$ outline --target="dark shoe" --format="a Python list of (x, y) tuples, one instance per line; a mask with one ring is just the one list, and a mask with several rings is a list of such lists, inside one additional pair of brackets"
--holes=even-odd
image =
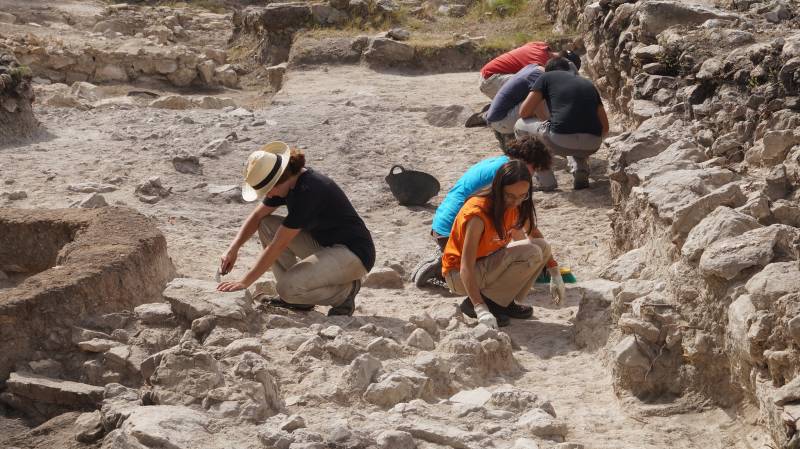
[(279, 298), (274, 298), (270, 300), (270, 305), (283, 308), (302, 311), (309, 311), (311, 310), (316, 306), (312, 305), (300, 304), (295, 304), (289, 303), (278, 297)]
[(482, 112), (472, 114), (466, 121), (465, 124), (465, 128), (484, 127), (488, 125), (486, 120), (483, 112)]
[(513, 301), (509, 306), (505, 308), (505, 312), (510, 318), (521, 319), (530, 319), (533, 315), (533, 310), (531, 306), (518, 304)]
[(504, 327), (510, 325), (510, 318), (506, 308), (499, 305), (489, 298), (482, 294), (483, 299), (490, 311), (495, 317), (498, 323), (498, 327)]
[(352, 316), (355, 309), (355, 303), (354, 299), (360, 290), (361, 284), (361, 280), (353, 281), (353, 287), (351, 291), (343, 303), (331, 308), (328, 312), (327, 316)]
[(578, 190), (585, 189), (590, 187), (589, 180), (588, 178), (580, 177), (576, 177), (573, 182), (573, 188), (574, 190)]
[[(483, 297), (489, 310), (494, 316), (497, 321), (499, 327), (504, 327), (510, 325), (510, 319), (508, 315), (501, 310), (502, 308), (487, 298)], [(472, 301), (467, 297), (462, 302), (459, 309), (467, 316), (471, 318), (477, 318)]]
[(434, 258), (420, 262), (415, 269), (412, 279), (417, 288), (421, 288), (429, 286), (429, 282), (436, 277), (441, 277), (442, 266), (441, 261), (441, 257), (436, 257)]
[(460, 309), (463, 314), (471, 318), (478, 318), (474, 309), (474, 306), (469, 297), (466, 297), (460, 305)]

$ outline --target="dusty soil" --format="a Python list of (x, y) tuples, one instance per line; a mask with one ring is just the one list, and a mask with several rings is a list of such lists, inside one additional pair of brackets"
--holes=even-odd
[[(110, 204), (124, 204), (154, 218), (167, 238), (169, 252), (180, 274), (190, 277), (212, 279), (219, 256), (253, 206), (210, 197), (208, 186), (239, 184), (245, 155), (272, 140), (282, 140), (306, 149), (310, 166), (332, 177), (343, 187), (375, 236), (379, 265), (398, 264), (408, 274), (419, 258), (433, 247), (427, 233), (435, 207), (449, 188), (468, 166), (499, 151), (493, 136), (485, 129), (463, 129), (456, 119), (453, 127), (432, 127), (424, 118), (434, 107), (461, 104), (477, 109), (486, 101), (477, 90), (477, 73), (414, 76), (378, 73), (352, 66), (291, 73), (283, 90), (266, 107), (254, 110), (252, 117), (238, 118), (228, 112), (201, 110), (171, 111), (140, 108), (85, 111), (37, 107), (35, 112), (49, 134), (37, 141), (0, 150), (2, 190), (26, 190), (28, 198), (12, 203), (15, 208), (63, 208), (87, 195), (69, 192), (66, 185), (89, 181), (116, 184), (118, 189), (104, 195)], [(535, 307), (536, 320), (514, 323), (507, 331), (518, 348), (514, 353), (526, 372), (517, 379), (497, 379), (498, 383), (509, 382), (551, 399), (557, 413), (569, 423), (568, 441), (583, 443), (587, 448), (764, 448), (758, 428), (720, 409), (668, 417), (640, 417), (615, 397), (601, 354), (581, 351), (572, 344), (570, 319), (575, 315), (578, 297), (574, 288), (566, 305), (553, 307), (542, 285), (528, 299)], [(562, 170), (557, 173), (562, 191), (535, 194), (540, 227), (553, 246), (557, 261), (572, 268), (579, 279), (591, 279), (612, 257), (608, 241), (610, 200), (607, 181), (599, 176), (589, 190), (572, 192), (571, 177)], [(404, 290), (361, 289), (356, 315), (406, 318), (428, 307), (454, 303), (459, 299), (417, 289), (408, 284)], [(425, 207), (408, 208), (397, 205), (383, 179), (394, 163), (435, 174), (443, 186), (442, 192)], [(239, 139), (233, 152), (216, 159), (202, 158), (203, 175), (176, 173), (170, 158), (180, 151), (198, 153), (205, 144), (233, 132)], [(153, 205), (142, 203), (133, 195), (136, 184), (157, 175), (173, 194)], [(254, 261), (259, 249), (255, 240), (244, 248), (232, 278), (241, 275)], [(0, 417), (0, 442), (23, 429)], [(243, 91), (235, 97), (244, 104), (259, 104), (265, 99)], [(603, 152), (592, 161), (597, 173), (604, 173)]]

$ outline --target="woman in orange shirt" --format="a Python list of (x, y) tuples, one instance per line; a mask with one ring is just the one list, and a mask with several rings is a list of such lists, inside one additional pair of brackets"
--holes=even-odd
[(537, 231), (535, 212), (531, 195), (531, 175), (525, 163), (519, 160), (511, 160), (497, 171), (489, 191), (470, 198), (458, 213), (442, 258), (442, 273), (451, 291), (468, 295), (461, 305), (461, 310), (467, 315), (492, 328), (508, 325), (509, 317), (526, 318), (532, 316), (532, 308), (515, 302), (524, 298), (528, 293), (535, 279), (551, 255), (550, 247)]

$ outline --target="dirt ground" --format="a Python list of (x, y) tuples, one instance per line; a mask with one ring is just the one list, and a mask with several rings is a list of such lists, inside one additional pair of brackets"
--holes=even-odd
[[(285, 87), (266, 108), (254, 110), (252, 116), (236, 117), (231, 112), (202, 110), (171, 111), (142, 108), (90, 110), (35, 108), (48, 134), (37, 142), (0, 149), (0, 190), (26, 190), (28, 198), (12, 203), (15, 208), (62, 208), (88, 195), (67, 191), (67, 185), (85, 182), (112, 183), (118, 190), (104, 194), (109, 204), (129, 206), (153, 218), (167, 238), (170, 254), (181, 276), (212, 279), (220, 256), (253, 206), (210, 197), (208, 187), (239, 184), (246, 155), (268, 141), (280, 140), (306, 149), (309, 166), (333, 178), (345, 190), (373, 233), (378, 253), (376, 266), (399, 265), (408, 275), (420, 257), (434, 246), (428, 236), (433, 211), (448, 189), (469, 165), (499, 152), (495, 139), (485, 128), (466, 129), (455, 119), (452, 127), (433, 127), (424, 116), (440, 106), (463, 105), (477, 110), (486, 100), (477, 90), (477, 73), (412, 76), (374, 72), (360, 67), (340, 67), (290, 73)], [(569, 423), (568, 441), (582, 443), (588, 448), (765, 448), (757, 427), (720, 409), (668, 417), (640, 417), (616, 398), (611, 387), (611, 377), (600, 353), (583, 352), (572, 343), (571, 320), (577, 309), (577, 291), (570, 288), (570, 300), (559, 308), (551, 305), (545, 288), (540, 285), (528, 299), (535, 307), (535, 320), (515, 323), (507, 330), (517, 348), (515, 355), (526, 372), (512, 383), (550, 399), (559, 415)], [(601, 151), (592, 161), (596, 175), (589, 190), (572, 192), (570, 175), (559, 169), (560, 192), (534, 194), (541, 229), (553, 247), (556, 260), (572, 268), (579, 280), (591, 279), (611, 258), (608, 214), (611, 204)], [(363, 289), (357, 300), (357, 315), (406, 318), (427, 308), (461, 299), (419, 290), (407, 283), (404, 290)], [(399, 207), (383, 179), (395, 163), (434, 174), (442, 184), (441, 194), (424, 207)], [(198, 154), (207, 143), (235, 132), (238, 137), (234, 151), (217, 159), (202, 158), (202, 175), (176, 173), (170, 160), (180, 151)], [(173, 193), (154, 205), (142, 203), (133, 195), (136, 184), (156, 175)], [(255, 239), (244, 248), (231, 278), (242, 275), (260, 250)], [(263, 102), (255, 93), (225, 93), (244, 105)], [(0, 426), (14, 434), (24, 429), (0, 419)]]

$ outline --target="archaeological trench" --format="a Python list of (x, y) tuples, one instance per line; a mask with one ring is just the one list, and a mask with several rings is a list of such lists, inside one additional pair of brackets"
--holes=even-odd
[[(484, 47), (481, 38), (466, 35), (426, 48), (377, 30), (405, 8), (459, 11), (476, 6), (463, 3), (332, 0), (328, 3), (226, 2), (227, 11), (92, 2), (0, 2), (0, 260), (0, 446), (11, 448), (444, 448), (624, 448), (677, 447), (800, 448), (800, 117), (800, 5), (785, 0), (696, 2), (674, 0), (602, 1), (545, 0), (542, 4), (555, 32), (580, 37), (581, 73), (595, 82), (616, 125), (601, 151), (611, 225), (601, 229), (610, 256), (594, 277), (568, 286), (574, 312), (564, 334), (573, 356), (599, 360), (612, 406), (629, 423), (653, 422), (647, 437), (602, 435), (564, 413), (547, 388), (531, 388), (522, 381), (530, 365), (518, 333), (490, 330), (459, 314), (455, 298), (417, 291), (407, 277), (414, 260), (376, 267), (364, 283), (368, 294), (395, 302), (414, 294), (436, 306), (399, 315), (339, 317), (289, 312), (260, 303), (259, 293), (275, 293), (269, 279), (252, 291), (216, 294), (213, 278), (176, 264), (174, 255), (199, 236), (176, 237), (169, 204), (182, 194), (179, 183), (154, 176), (131, 188), (129, 203), (105, 199), (124, 190), (125, 178), (71, 184), (49, 195), (88, 194), (72, 204), (44, 200), (11, 167), (19, 153), (44, 158), (62, 120), (92, 121), (104, 113), (124, 117), (193, 112), (180, 118), (186, 126), (209, 114), (254, 117), (241, 103), (242, 92), (257, 91), (277, 99), (249, 109), (290, 107), (275, 93), (308, 73), (334, 73), (340, 65), (409, 78), (475, 71), (503, 49)], [(223, 176), (211, 166), (242, 144), (234, 132), (194, 153), (177, 153), (166, 162), (179, 176)], [(657, 423), (701, 421), (721, 409), (730, 423), (720, 444), (701, 437), (671, 440)], [(237, 202), (238, 187), (202, 186), (214, 208), (237, 207), (229, 238), (248, 209)], [(179, 134), (156, 131), (139, 141), (140, 154)], [(350, 29), (359, 22), (366, 31), (318, 36), (305, 29)], [(54, 190), (58, 174), (37, 166), (34, 171)], [(742, 427), (751, 426), (763, 439), (746, 442)], [(251, 49), (247, 64), (230, 58), (241, 48)], [(120, 126), (109, 142), (122, 142), (131, 129)], [(433, 212), (417, 210), (421, 230)], [(388, 214), (401, 214), (403, 207), (391, 203)], [(230, 165), (238, 175), (241, 152)]]

